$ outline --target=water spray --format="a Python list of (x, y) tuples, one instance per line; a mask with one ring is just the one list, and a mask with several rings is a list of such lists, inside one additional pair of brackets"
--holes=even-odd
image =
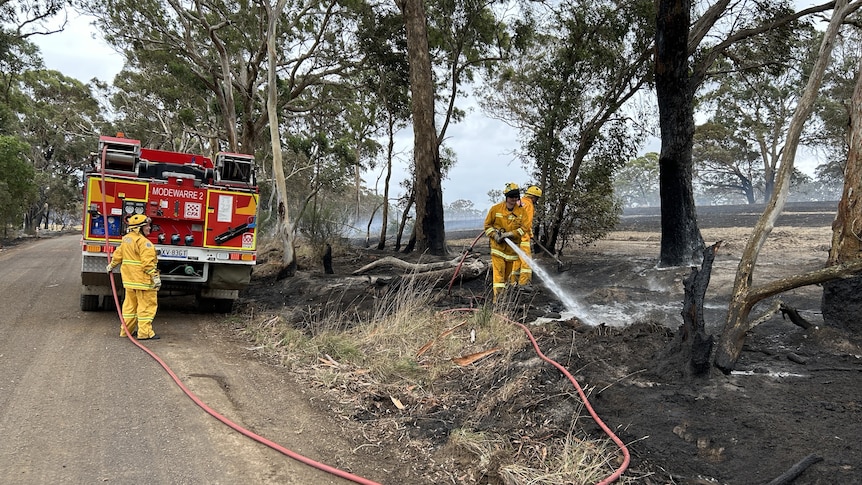
[[(534, 272), (539, 274), (545, 286), (555, 294), (560, 300), (568, 312), (574, 315), (586, 315), (586, 310), (569, 295), (554, 281), (546, 270), (539, 265), (513, 242), (508, 237), (505, 241), (518, 255), (521, 259), (527, 263)], [(591, 325), (596, 325), (590, 319), (579, 317), (578, 318), (585, 323)]]

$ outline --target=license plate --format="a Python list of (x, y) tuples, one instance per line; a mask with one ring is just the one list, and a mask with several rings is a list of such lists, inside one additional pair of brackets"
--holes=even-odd
[(164, 257), (184, 259), (188, 258), (188, 250), (180, 248), (164, 248), (160, 250), (160, 256)]

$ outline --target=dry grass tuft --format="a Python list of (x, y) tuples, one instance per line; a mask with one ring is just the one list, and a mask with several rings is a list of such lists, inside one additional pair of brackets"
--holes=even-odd
[[(385, 406), (390, 419), (402, 415), (408, 420), (413, 413), (420, 415), (424, 409), (463, 409), (454, 425), (471, 427), (489, 418), (500, 406), (528, 393), (530, 384), (541, 367), (529, 368), (502, 380), (501, 370), (509, 366), (515, 353), (527, 348), (528, 342), (522, 330), (507, 321), (520, 310), (505, 299), (500, 299), (497, 304), (470, 312), (440, 312), (433, 307), (436, 289), (419, 278), (405, 277), (375, 300), (374, 309), (364, 317), (358, 313), (332, 309), (351, 307), (339, 304), (305, 308), (296, 324), (283, 315), (260, 316), (245, 325), (245, 333), (255, 344), (255, 348), (280, 364), (290, 366), (298, 377), (327, 388), (349, 393), (351, 413), (364, 408), (373, 413)], [(593, 441), (576, 437), (572, 430), (564, 438), (521, 436), (514, 438), (454, 428), (449, 435), (449, 446), (470, 457), (471, 474), (477, 481), (463, 483), (483, 483), (479, 475), (493, 475), (509, 485), (550, 485), (597, 482), (615, 469), (607, 462), (620, 454), (611, 441)], [(466, 378), (476, 385), (494, 381), (493, 385), (474, 403), (452, 389), (451, 381)]]
[[(545, 441), (533, 441), (526, 437), (511, 441), (493, 434), (457, 429), (450, 434), (449, 444), (472, 456), (472, 461), (482, 474), (498, 476), (505, 485), (557, 485), (590, 484), (596, 483), (606, 478), (617, 464), (609, 462), (619, 454), (612, 442), (605, 440), (593, 440), (577, 437), (573, 428), (564, 438)], [(627, 479), (621, 479), (618, 483), (632, 483)]]

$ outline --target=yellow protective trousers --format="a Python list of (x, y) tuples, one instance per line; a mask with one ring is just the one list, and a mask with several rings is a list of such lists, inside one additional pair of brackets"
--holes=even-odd
[[(123, 318), (129, 331), (134, 333), (137, 329), (137, 339), (143, 339), (152, 338), (155, 334), (152, 325), (157, 309), (157, 290), (147, 290), (126, 288), (122, 310)], [(120, 336), (126, 337), (125, 329), (121, 323)]]
[(499, 293), (505, 289), (507, 281), (512, 273), (513, 267), (517, 260), (517, 255), (512, 256), (492, 251), (491, 259), (493, 283), (493, 292), (494, 300), (495, 302)]

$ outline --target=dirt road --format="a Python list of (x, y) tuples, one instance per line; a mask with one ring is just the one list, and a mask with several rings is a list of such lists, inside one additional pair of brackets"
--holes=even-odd
[[(0, 484), (65, 483), (188, 483), (231, 484), (235, 483), (338, 484), (351, 482), (303, 465), (241, 435), (210, 416), (188, 398), (154, 359), (125, 339), (118, 337), (118, 318), (115, 312), (83, 312), (79, 310), (80, 255), (77, 235), (39, 240), (0, 251), (0, 468)], [(312, 395), (306, 390), (291, 390), (284, 371), (244, 358), (241, 345), (228, 345), (225, 337), (211, 335), (216, 327), (211, 318), (186, 312), (188, 300), (162, 297), (154, 327), (162, 339), (147, 343), (206, 404), (241, 425), (297, 453), (333, 466), (348, 467), (354, 459), (349, 452), (358, 445), (308, 405)], [(377, 481), (387, 472), (381, 468)]]

